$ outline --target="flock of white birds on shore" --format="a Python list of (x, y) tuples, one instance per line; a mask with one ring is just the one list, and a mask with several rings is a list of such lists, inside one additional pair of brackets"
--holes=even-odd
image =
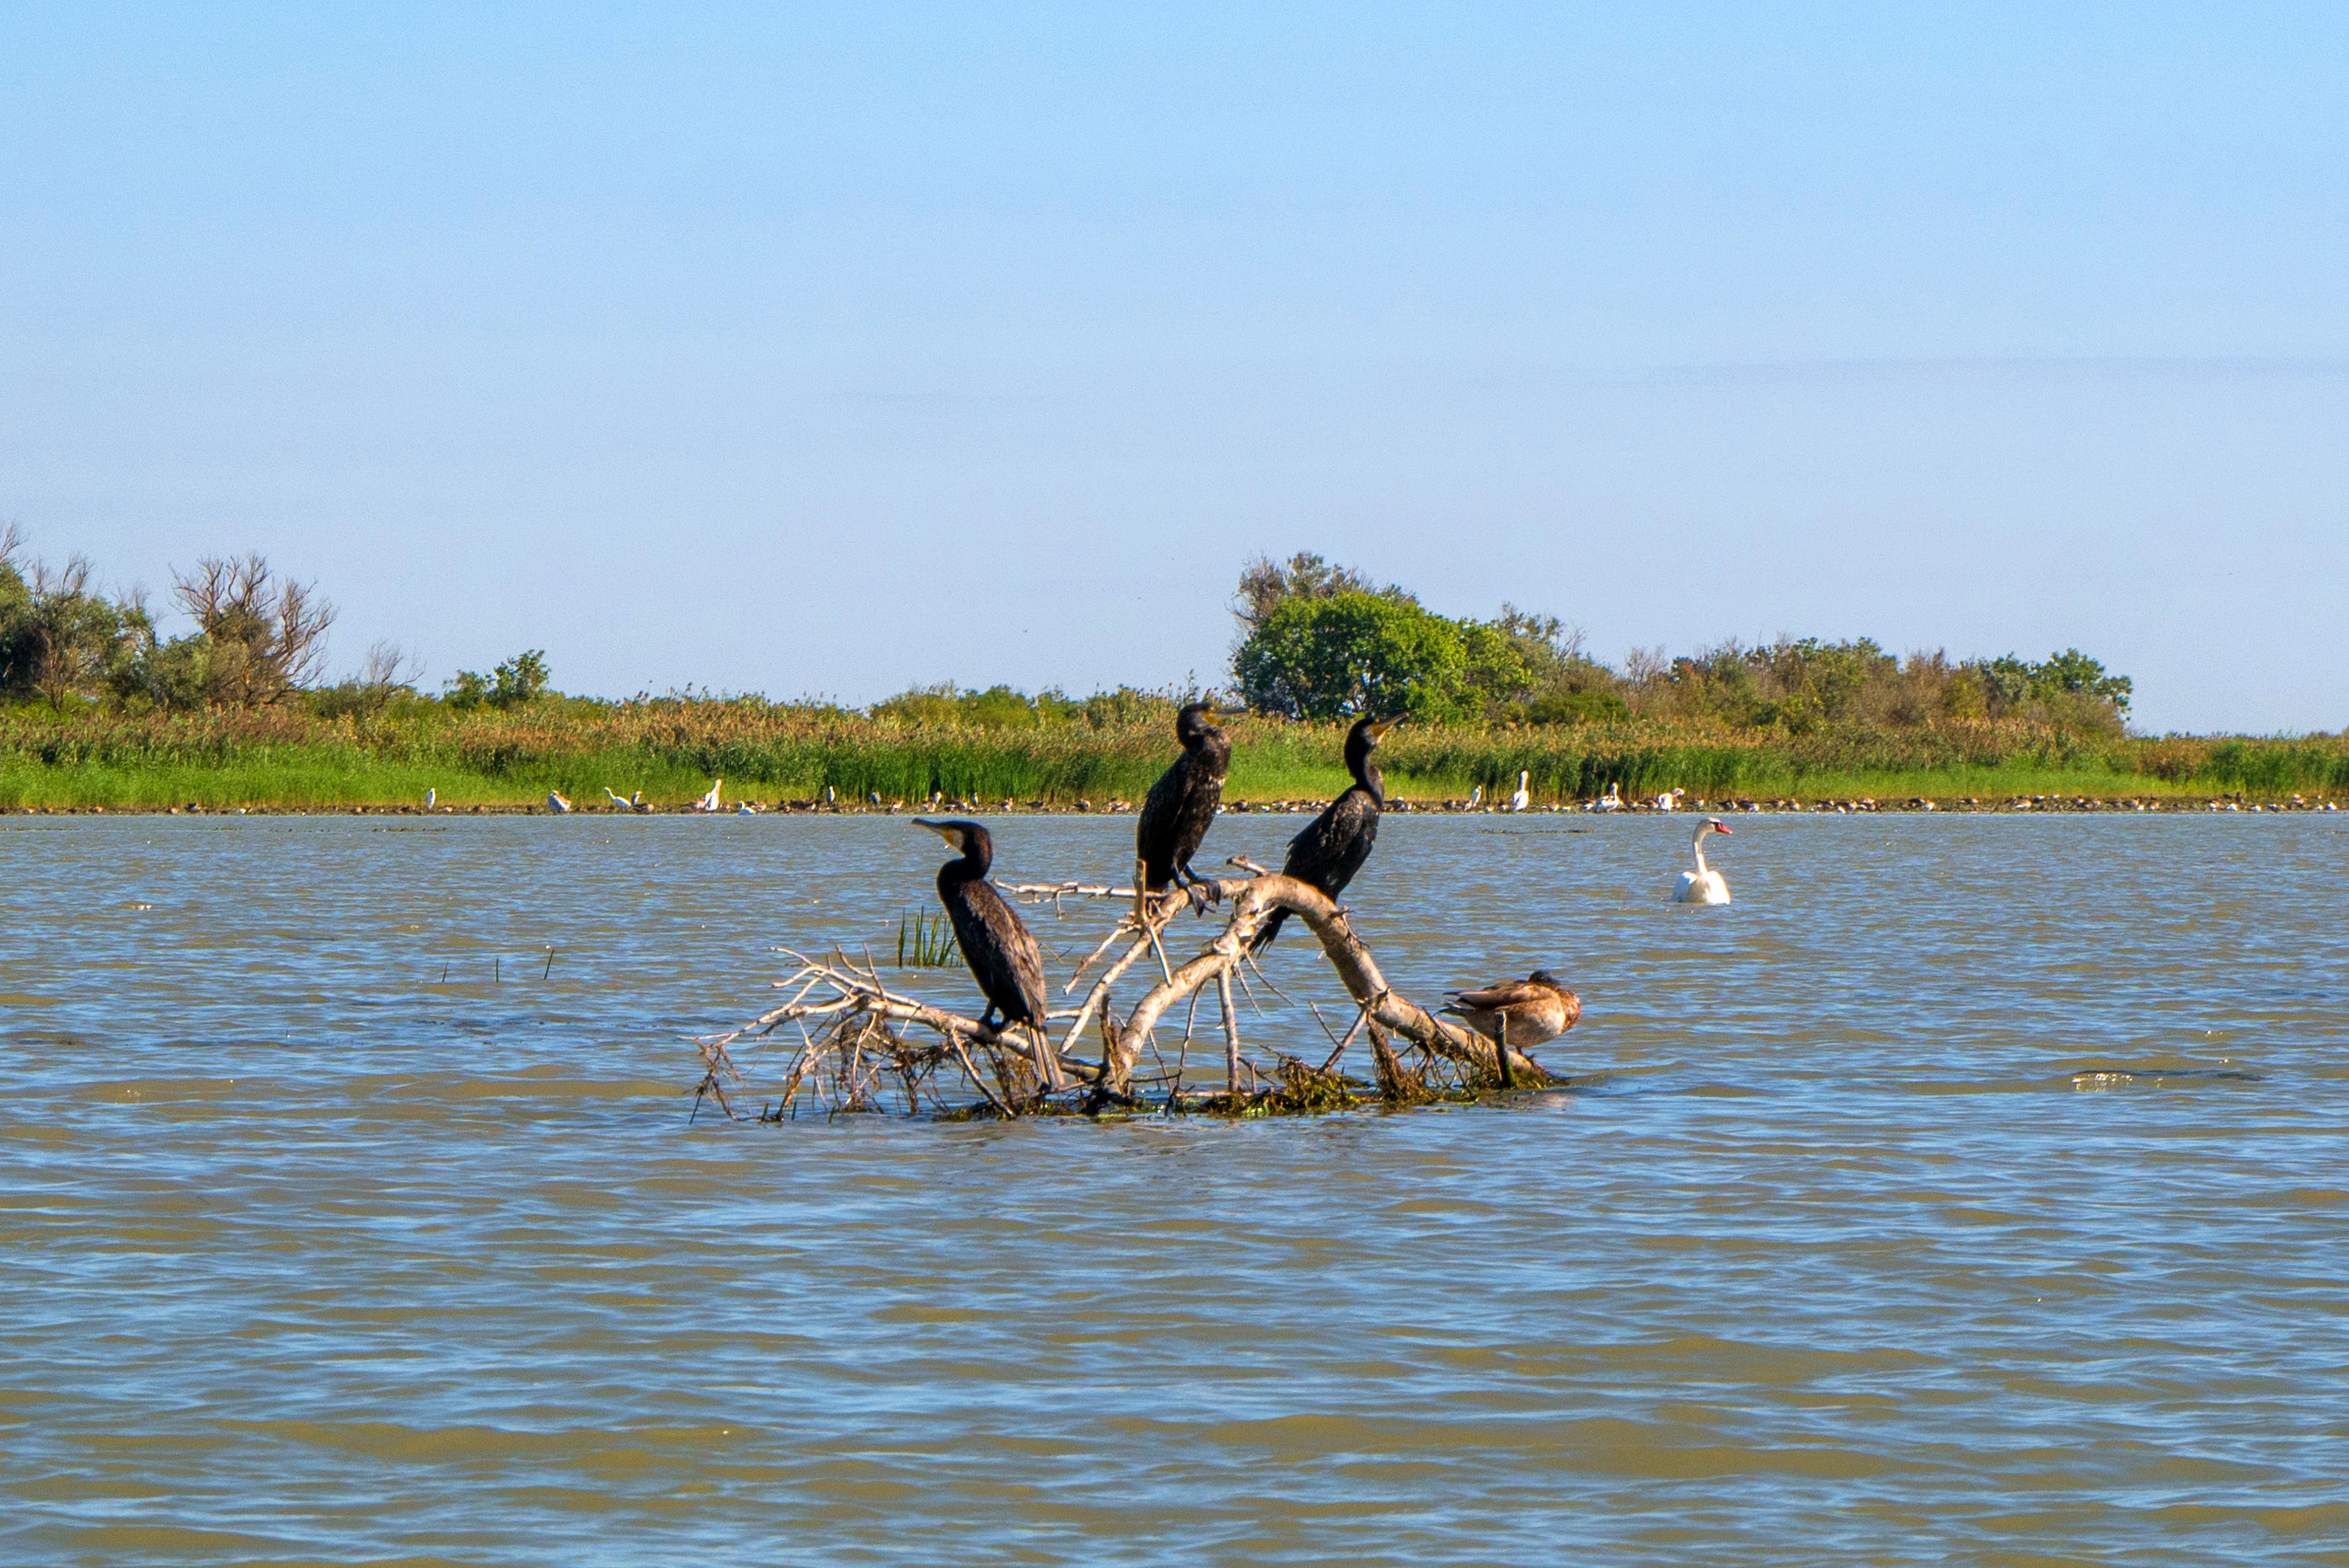
[[(1682, 871), (1673, 897), (1673, 902), (1701, 905), (1728, 905), (1733, 899), (1723, 874), (1708, 867), (1702, 846), (1706, 836), (1716, 833), (1729, 836), (1733, 831), (1719, 816), (1708, 816), (1699, 823), (1692, 841), (1692, 869)], [(603, 790), (613, 806), (636, 814), (654, 811), (639, 789), (624, 797), (606, 785)], [(1611, 782), (1606, 794), (1585, 808), (1599, 813), (1621, 812), (1631, 805), (1620, 798), (1619, 786)], [(719, 814), (723, 779), (714, 780), (709, 791), (693, 804), (691, 811), (700, 814)], [(1507, 808), (1514, 813), (1530, 809), (1529, 772), (1521, 771), (1518, 786), (1510, 797)], [(1677, 789), (1661, 793), (1644, 804), (1655, 811), (1673, 811), (1684, 791)], [(546, 809), (558, 815), (574, 812), (573, 802), (557, 791), (551, 791), (546, 799)], [(736, 815), (755, 815), (757, 807), (746, 800), (735, 806)], [(424, 804), (428, 812), (437, 805), (437, 789), (428, 789)], [(1471, 806), (1482, 803), (1482, 785), (1472, 791)]]

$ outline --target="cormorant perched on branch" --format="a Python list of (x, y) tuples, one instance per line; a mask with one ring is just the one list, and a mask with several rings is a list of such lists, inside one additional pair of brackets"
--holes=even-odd
[(1046, 1021), (1046, 988), (1039, 947), (1020, 919), (986, 879), (991, 865), (991, 836), (984, 826), (972, 821), (914, 819), (916, 825), (940, 835), (961, 857), (942, 866), (936, 879), (940, 900), (951, 919), (963, 957), (990, 1005), (979, 1023), (989, 1027), (998, 1012), (1005, 1024), (1028, 1024), (1041, 1032)]
[(1225, 732), (1212, 722), (1218, 713), (1213, 701), (1200, 701), (1181, 708), (1174, 731), (1185, 750), (1149, 791), (1138, 819), (1136, 844), (1146, 891), (1162, 892), (1179, 881), (1197, 881), (1188, 866), (1214, 821), (1228, 766), (1231, 745)]
[[(1354, 783), (1291, 841), (1283, 873), (1314, 887), (1334, 899), (1363, 865), (1373, 846), (1383, 798), (1382, 779), (1370, 758), (1381, 735), (1398, 721), (1364, 718), (1354, 724), (1345, 744), (1345, 760)], [(1272, 942), (1289, 911), (1278, 909), (1252, 942), (1252, 950), (1261, 950)]]

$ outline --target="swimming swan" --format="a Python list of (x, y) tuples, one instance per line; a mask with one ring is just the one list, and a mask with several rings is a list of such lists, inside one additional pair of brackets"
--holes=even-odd
[(1698, 825), (1692, 842), (1694, 869), (1682, 872), (1674, 898), (1675, 902), (1709, 905), (1728, 905), (1731, 901), (1730, 891), (1722, 874), (1708, 867), (1702, 848), (1702, 840), (1708, 833), (1718, 832), (1727, 836), (1733, 832), (1718, 816), (1709, 816)]

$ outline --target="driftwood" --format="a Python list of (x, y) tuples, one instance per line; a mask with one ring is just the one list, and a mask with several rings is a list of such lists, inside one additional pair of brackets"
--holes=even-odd
[(1114, 1059), (1102, 1064), (1113, 1087), (1124, 1082), (1158, 1021), (1176, 1002), (1213, 980), (1223, 994), (1232, 1046), (1237, 1049), (1237, 1033), (1231, 1024), (1227, 986), (1247, 958), (1250, 942), (1276, 909), (1288, 909), (1312, 931), (1352, 1001), (1369, 1022), (1498, 1084), (1505, 1074), (1523, 1086), (1539, 1086), (1552, 1080), (1540, 1065), (1515, 1050), (1507, 1050), (1506, 1067), (1499, 1048), (1488, 1038), (1433, 1015), (1392, 988), (1340, 908), (1314, 887), (1269, 872), (1216, 883), (1217, 893), (1232, 901), (1232, 913), (1222, 934), (1137, 1002), (1120, 1030)]
[[(1064, 1088), (1086, 1111), (1151, 1106), (1196, 1104), (1211, 1109), (1314, 1108), (1353, 1101), (1351, 1086), (1335, 1071), (1356, 1037), (1370, 1036), (1378, 1098), (1407, 1104), (1449, 1090), (1543, 1086), (1556, 1081), (1534, 1060), (1425, 1010), (1392, 988), (1341, 909), (1311, 886), (1240, 860), (1245, 875), (1199, 882), (1195, 889), (1145, 896), (1135, 888), (1073, 883), (1005, 885), (1003, 892), (1026, 903), (1063, 909), (1070, 900), (1117, 900), (1129, 908), (1063, 988), (1072, 992), (1112, 950), (1076, 1007), (1050, 1009), (1046, 1024), (1060, 1031), (1058, 1044), (1028, 1027), (993, 1027), (890, 989), (869, 957), (862, 966), (836, 953), (828, 961), (782, 949), (800, 967), (777, 985), (791, 1000), (733, 1030), (698, 1040), (705, 1069), (695, 1096), (739, 1117), (751, 1090), (735, 1053), (795, 1037), (799, 1048), (759, 1116), (769, 1120), (796, 1115), (805, 1100), (829, 1113), (878, 1109), (885, 1085), (905, 1111), (1010, 1116), (1052, 1107)], [(1278, 1063), (1268, 1074), (1243, 1051), (1233, 986), (1245, 983), (1252, 940), (1276, 911), (1287, 909), (1314, 935), (1352, 1003), (1354, 1021), (1319, 1067), (1276, 1052)], [(1172, 1011), (1214, 988), (1226, 1046), (1223, 1094), (1183, 1089), (1181, 1069), (1165, 1070), (1154, 1039)], [(1221, 932), (1179, 966), (1166, 951), (1165, 929), (1178, 913), (1213, 902), (1228, 909)], [(1157, 980), (1119, 1021), (1113, 998), (1117, 982), (1145, 961)], [(1141, 1071), (1145, 1052), (1161, 1063), (1154, 1075)], [(1389, 1036), (1411, 1047), (1413, 1060), (1395, 1052)]]

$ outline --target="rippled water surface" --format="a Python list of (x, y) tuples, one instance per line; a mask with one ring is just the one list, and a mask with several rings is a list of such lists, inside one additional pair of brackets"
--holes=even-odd
[[(2349, 1562), (2349, 962), (2342, 829), (2329, 819), (1751, 818), (1716, 853), (1738, 900), (1723, 910), (1663, 903), (1690, 823), (1548, 816), (1392, 819), (1351, 904), (1392, 981), (1416, 995), (1551, 966), (1585, 995), (1585, 1023), (1541, 1055), (1578, 1086), (1475, 1108), (1232, 1125), (1204, 1119), (949, 1127), (868, 1117), (761, 1127), (687, 1117), (697, 1061), (683, 1040), (768, 1006), (781, 943), (893, 946), (898, 917), (926, 900), (936, 841), (892, 819), (22, 819), (0, 826), (0, 1560), (11, 1563), (1436, 1563)], [(1130, 818), (999, 823), (1000, 876), (1118, 876)], [(1292, 995), (1336, 994), (1309, 942), (1285, 939), (1269, 967)], [(1210, 847), (1271, 857), (1295, 819), (1226, 816)], [(1319, 1031), (1269, 996), (1245, 1033), (1302, 1051)], [(1040, 920), (1048, 950), (1090, 948), (1105, 911)], [(958, 1001), (967, 977), (924, 971), (917, 987)]]

